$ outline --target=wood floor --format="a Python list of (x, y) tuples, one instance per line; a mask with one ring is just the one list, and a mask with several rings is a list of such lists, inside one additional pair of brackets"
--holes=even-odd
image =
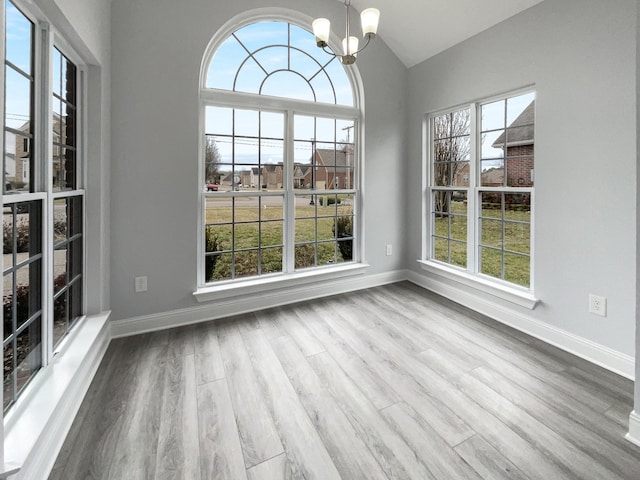
[(51, 474), (50, 479), (229, 479), (233, 480), (308, 479), (421, 479), (545, 479), (640, 479), (640, 449), (625, 441), (633, 383), (467, 310), (406, 282), (208, 323), (113, 341), (93, 382)]

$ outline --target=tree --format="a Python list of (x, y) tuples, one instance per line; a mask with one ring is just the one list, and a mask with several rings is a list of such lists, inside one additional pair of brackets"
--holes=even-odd
[(218, 183), (220, 178), (219, 170), (221, 161), (221, 156), (214, 138), (207, 136), (205, 143), (205, 181), (208, 183)]
[[(433, 186), (463, 186), (457, 184), (458, 176), (469, 163), (470, 147), (470, 109), (465, 109), (435, 117), (433, 123), (433, 149), (434, 173)], [(451, 193), (446, 191), (436, 191), (434, 196), (435, 212), (448, 212)]]

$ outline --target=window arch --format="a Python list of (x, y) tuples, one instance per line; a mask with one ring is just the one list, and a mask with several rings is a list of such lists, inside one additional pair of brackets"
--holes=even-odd
[[(262, 21), (247, 25), (233, 32), (217, 49), (207, 71), (206, 87), (263, 95), (269, 95), (288, 98), (299, 98), (311, 101), (353, 106), (354, 102), (351, 84), (344, 69), (336, 57), (327, 56), (324, 52), (316, 47), (313, 34), (293, 24), (279, 21)], [(310, 95), (299, 95), (299, 91), (288, 88), (287, 82), (268, 82), (275, 76), (304, 81)]]
[(201, 75), (201, 215), (199, 285), (203, 286), (268, 276), (285, 276), (322, 269), (326, 271), (359, 262), (359, 231), (360, 139), (359, 80), (356, 69), (346, 70), (336, 58), (327, 55), (316, 47), (313, 34), (290, 19), (271, 17), (237, 19), (234, 29), (231, 22), (214, 37), (205, 55)]

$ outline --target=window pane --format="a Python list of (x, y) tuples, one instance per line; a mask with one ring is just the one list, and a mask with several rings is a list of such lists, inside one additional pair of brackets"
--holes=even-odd
[(14, 401), (14, 387), (13, 389), (14, 381), (14, 355), (13, 346), (14, 342), (11, 342), (3, 347), (3, 411), (6, 411), (8, 406)]
[(282, 252), (282, 246), (277, 248), (267, 248), (261, 250), (261, 261), (262, 273), (264, 274), (280, 272), (282, 271), (282, 261), (283, 257)]
[(215, 253), (205, 255), (205, 281), (208, 282), (214, 281), (227, 280), (232, 278), (232, 261), (233, 257), (231, 253)]
[(500, 130), (489, 132), (482, 134), (481, 151), (482, 155), (482, 159), (502, 159), (505, 154), (504, 150), (505, 140), (505, 134), (504, 130)]
[(318, 264), (319, 266), (331, 264), (336, 263), (336, 242), (324, 242), (317, 245), (318, 259)]
[(83, 282), (80, 281), (76, 281), (72, 284), (70, 292), (69, 309), (71, 322), (70, 323), (70, 327), (73, 326), (80, 316), (84, 314), (83, 301)]
[(497, 278), (502, 278), (502, 252), (498, 250), (488, 248), (480, 247), (480, 255), (481, 273)]
[(458, 242), (452, 240), (450, 243), (450, 263), (457, 266), (462, 267), (466, 267), (467, 263), (467, 249), (466, 242)]
[(7, 30), (11, 33), (5, 36), (5, 44), (6, 60), (12, 63), (26, 73), (31, 74), (32, 39), (33, 25), (31, 21), (26, 17), (9, 1), (5, 1), (5, 9)]
[(335, 89), (328, 75), (325, 71), (322, 71), (310, 81), (312, 87), (315, 93), (317, 101), (325, 103), (335, 104), (337, 100)]
[(66, 248), (59, 248), (54, 251), (54, 294), (55, 294), (66, 286), (68, 281), (70, 280), (67, 275), (68, 273), (68, 252)]
[(460, 241), (466, 242), (467, 238), (467, 217), (465, 216), (455, 215), (450, 217), (451, 225), (451, 238)]
[(482, 192), (481, 195), (481, 214), (482, 218), (495, 218), (502, 219), (502, 194), (495, 192)]
[(503, 248), (503, 234), (502, 230), (503, 226), (503, 222), (498, 220), (491, 220), (483, 219), (481, 223), (481, 245), (499, 248)]
[(483, 132), (504, 128), (505, 124), (505, 107), (506, 103), (504, 99), (481, 106), (481, 126), (480, 130)]
[(316, 219), (296, 219), (295, 226), (295, 242), (310, 242), (315, 241), (316, 235)]
[(250, 248), (257, 248), (259, 245), (259, 238), (260, 232), (259, 223), (255, 222), (250, 223), (236, 223), (234, 227), (234, 250)]
[(30, 184), (32, 157), (32, 138), (26, 135), (18, 134), (11, 132), (5, 132), (4, 179), (4, 191), (7, 193), (13, 193), (28, 192), (30, 189)]
[(241, 64), (247, 57), (247, 53), (239, 42), (232, 35), (217, 49), (208, 69), (206, 85), (209, 88), (213, 88), (229, 90), (233, 90), (233, 87), (236, 73)]
[[(259, 94), (261, 85), (266, 76), (264, 70), (262, 70), (257, 62), (248, 56), (240, 66), (237, 72), (236, 77), (234, 80), (234, 90), (248, 93)], [(245, 52), (242, 53), (246, 56)]]
[(253, 137), (258, 137), (259, 129), (259, 111), (234, 109), (234, 133), (236, 136)]
[(505, 253), (504, 262), (505, 263), (504, 268), (505, 272), (504, 277), (505, 280), (528, 288), (530, 284), (530, 258), (527, 256), (522, 256)]
[(281, 246), (283, 243), (283, 221), (263, 221), (261, 225), (261, 247), (270, 246)]
[(524, 112), (530, 109), (532, 110), (526, 113), (527, 117), (520, 123), (534, 124), (534, 115), (533, 106), (535, 98), (535, 93), (532, 92), (513, 97), (507, 99), (507, 124), (515, 123), (518, 118), (522, 116)]
[(530, 253), (530, 227), (528, 223), (516, 223), (506, 222), (505, 225), (504, 242), (504, 246), (506, 250), (528, 254)]
[(54, 311), (53, 334), (53, 344), (55, 345), (65, 336), (68, 327), (67, 322), (68, 314), (67, 310), (68, 300), (67, 296), (68, 294), (68, 290), (64, 290), (54, 301)]
[(260, 112), (260, 133), (261, 137), (266, 137), (278, 139), (283, 139), (284, 131), (283, 115), (279, 113), (265, 112)]
[(442, 238), (434, 238), (434, 250), (433, 254), (435, 259), (444, 262), (449, 262), (449, 250), (448, 252), (449, 240)]
[(53, 128), (53, 159), (52, 170), (54, 191), (71, 190), (77, 188), (76, 118), (77, 114), (76, 103), (76, 67), (54, 47), (54, 61), (58, 66), (59, 78), (54, 78), (54, 82), (60, 82), (54, 86), (53, 101), (54, 109), (52, 122)]
[(5, 99), (5, 126), (28, 133), (30, 133), (32, 86), (32, 81), (12, 68), (7, 66), (5, 69), (6, 94)]
[(316, 96), (310, 84), (306, 79), (302, 78), (295, 73), (290, 71), (280, 71), (268, 76), (265, 80), (259, 93), (265, 95), (303, 100), (312, 101), (316, 101)]
[(15, 374), (18, 394), (42, 365), (41, 346), (41, 327), (39, 318), (37, 318), (22, 332), (18, 336), (16, 342), (16, 369)]
[[(514, 187), (532, 187), (534, 179), (534, 161), (533, 157), (518, 157), (514, 158), (507, 158), (506, 162), (507, 168), (507, 186)], [(532, 152), (532, 148), (528, 149), (533, 153)]]
[(239, 278), (258, 275), (259, 272), (258, 267), (258, 250), (251, 250), (249, 251), (242, 251), (236, 252), (234, 265), (235, 267), (235, 277)]
[(11, 272), (3, 276), (3, 322), (4, 320), (3, 340), (5, 340), (11, 336), (16, 329), (14, 323), (15, 315), (14, 310), (15, 306), (15, 300), (13, 290), (15, 283), (14, 274)]
[(233, 131), (233, 109), (207, 106), (205, 109), (205, 133), (209, 134), (226, 135), (232, 135)]
[(303, 244), (295, 246), (295, 269), (301, 269), (316, 266), (316, 248), (315, 244)]
[(67, 214), (67, 201), (63, 197), (58, 199), (54, 200), (54, 245), (57, 245), (65, 241), (68, 237)]

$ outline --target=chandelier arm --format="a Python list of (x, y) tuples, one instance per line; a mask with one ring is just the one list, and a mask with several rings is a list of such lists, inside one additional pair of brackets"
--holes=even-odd
[(372, 36), (368, 35), (366, 35), (366, 42), (363, 47), (356, 51), (351, 54), (354, 55), (363, 51), (369, 44), (371, 40)]
[(335, 57), (339, 57), (342, 56), (335, 53), (331, 50), (330, 50), (328, 46), (325, 46), (321, 48), (325, 53)]

